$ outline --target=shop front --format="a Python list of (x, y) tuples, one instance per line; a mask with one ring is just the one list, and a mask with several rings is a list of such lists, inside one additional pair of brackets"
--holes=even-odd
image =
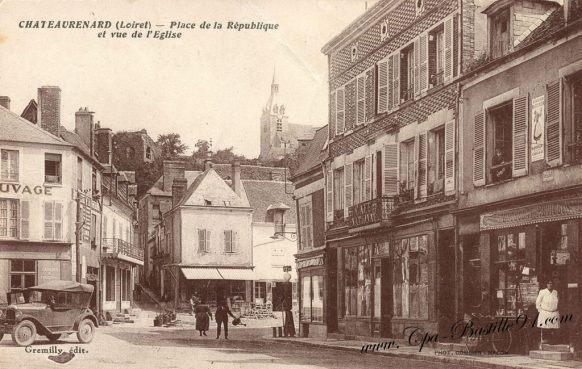
[[(581, 306), (582, 298), (579, 285), (582, 271), (578, 266), (579, 245), (582, 215), (582, 197), (565, 198), (539, 202), (533, 202), (503, 209), (494, 209), (479, 214), (478, 238), (475, 234), (467, 234), (462, 236), (467, 256), (465, 272), (472, 271), (473, 275), (480, 274), (480, 286), (472, 286), (481, 293), (472, 293), (466, 289), (471, 287), (465, 285), (465, 309), (467, 313), (487, 316), (494, 320), (505, 318), (512, 320), (519, 316), (526, 317), (528, 322), (524, 328), (512, 332), (512, 340), (511, 351), (523, 353), (538, 349), (542, 333), (536, 326), (537, 317), (536, 300), (540, 290), (546, 288), (548, 280), (558, 292), (558, 309), (562, 322), (559, 329), (552, 334), (554, 343), (568, 344), (579, 352), (582, 348), (577, 320), (582, 312)], [(479, 247), (478, 254), (474, 248)]]
[(326, 297), (328, 293), (324, 251), (319, 249), (317, 252), (299, 256), (297, 260), (297, 266), (300, 298), (299, 301), (300, 307), (299, 311), (300, 329), (300, 335), (304, 337), (327, 337), (326, 309), (327, 305)]

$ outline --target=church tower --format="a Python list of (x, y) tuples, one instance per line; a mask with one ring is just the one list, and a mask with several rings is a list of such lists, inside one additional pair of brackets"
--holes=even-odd
[(276, 80), (275, 70), (274, 70), (272, 79), (270, 95), (263, 110), (261, 118), (261, 142), (260, 159), (264, 160), (279, 159), (283, 158), (284, 154), (284, 146), (281, 141), (284, 137), (288, 129), (288, 118), (285, 105), (280, 101), (279, 94), (279, 86)]

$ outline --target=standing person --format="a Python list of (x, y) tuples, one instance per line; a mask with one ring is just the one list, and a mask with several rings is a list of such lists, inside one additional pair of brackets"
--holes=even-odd
[(200, 331), (200, 336), (207, 336), (206, 331), (210, 330), (209, 329), (209, 322), (212, 318), (212, 315), (209, 306), (205, 304), (198, 304), (195, 309), (196, 325), (196, 330)]
[(225, 325), (224, 326), (225, 339), (229, 340), (228, 339), (228, 316), (229, 314), (232, 318), (236, 318), (232, 313), (229, 308), (226, 301), (223, 299), (218, 301), (217, 309), (215, 313), (215, 317), (217, 325), (217, 335), (216, 339), (220, 339), (221, 329), (221, 324)]
[(553, 287), (553, 282), (551, 279), (547, 281), (547, 288), (540, 290), (536, 302), (536, 307), (539, 313), (537, 322), (537, 326), (542, 329), (542, 343), (545, 343), (543, 337), (544, 332), (546, 332), (548, 337), (548, 343), (552, 343), (555, 339), (554, 334), (554, 330), (559, 328), (558, 296), (557, 291)]

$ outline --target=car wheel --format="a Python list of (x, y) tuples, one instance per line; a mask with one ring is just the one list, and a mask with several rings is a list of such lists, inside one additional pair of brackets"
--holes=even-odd
[(85, 319), (80, 322), (80, 323), (78, 327), (77, 336), (78, 340), (82, 343), (90, 343), (94, 337), (95, 327), (94, 323), (90, 320), (89, 319)]
[(27, 346), (32, 344), (35, 340), (37, 331), (34, 323), (28, 320), (23, 320), (15, 326), (12, 332), (12, 338), (15, 343), (20, 346)]
[(50, 342), (54, 342), (60, 339), (62, 335), (60, 334), (47, 334), (46, 336)]
[(0, 333), (0, 342), (2, 340), (4, 333)]

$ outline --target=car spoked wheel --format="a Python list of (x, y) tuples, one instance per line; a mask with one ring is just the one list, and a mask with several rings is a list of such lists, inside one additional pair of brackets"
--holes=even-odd
[(95, 329), (95, 325), (92, 321), (88, 319), (83, 319), (80, 323), (78, 327), (77, 336), (78, 340), (82, 343), (87, 343), (91, 342), (94, 336)]
[(15, 343), (20, 346), (26, 346), (30, 345), (35, 341), (36, 335), (36, 327), (31, 321), (25, 320), (17, 324), (14, 328), (12, 334), (12, 338)]

